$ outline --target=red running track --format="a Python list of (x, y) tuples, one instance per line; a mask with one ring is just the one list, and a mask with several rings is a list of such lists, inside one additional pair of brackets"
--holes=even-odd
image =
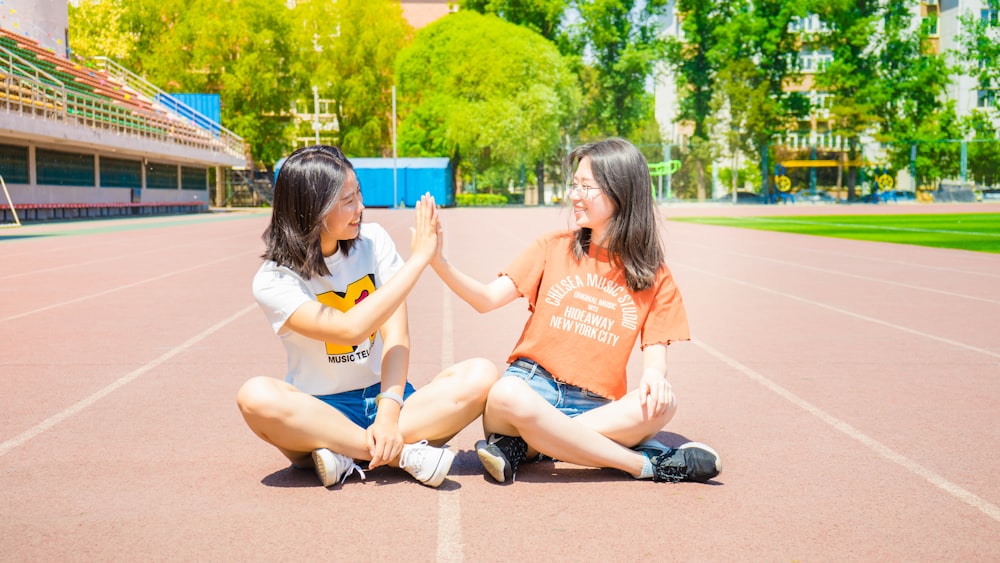
[[(682, 406), (660, 439), (671, 444), (694, 438), (712, 444), (724, 456), (724, 471), (712, 485), (639, 482), (615, 471), (542, 463), (523, 466), (514, 485), (498, 486), (484, 478), (472, 449), (482, 430), (474, 423), (450, 444), (459, 454), (449, 480), (438, 490), (422, 487), (398, 470), (385, 468), (327, 491), (310, 472), (291, 470), (280, 455), (247, 431), (234, 405), (235, 390), (251, 375), (282, 375), (283, 351), (253, 303), (248, 287), (261, 250), (265, 214), (223, 213), (207, 215), (34, 225), (0, 232), (0, 561), (288, 560), (306, 557), (350, 561), (403, 558), (416, 561), (607, 560), (722, 561), (995, 561), (1000, 559), (1000, 477), (995, 469), (1000, 453), (1000, 344), (995, 326), (1000, 310), (1000, 255), (800, 236), (667, 221), (668, 258), (688, 305), (695, 341), (671, 346), (671, 378)], [(523, 301), (483, 316), (456, 300), (428, 270), (409, 299), (413, 345), (411, 377), (418, 386), (451, 361), (482, 355), (502, 364), (527, 313)], [(444, 209), (448, 258), (482, 280), (494, 276), (535, 236), (567, 224), (568, 212), (558, 209)], [(665, 216), (740, 213), (1000, 211), (996, 205), (967, 206), (668, 207)], [(405, 256), (412, 210), (373, 210), (365, 214), (392, 232)]]

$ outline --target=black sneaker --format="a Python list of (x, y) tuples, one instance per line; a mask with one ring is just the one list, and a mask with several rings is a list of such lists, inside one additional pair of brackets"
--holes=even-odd
[(706, 482), (719, 474), (722, 467), (721, 459), (716, 451), (704, 444), (696, 442), (688, 442), (675, 449), (671, 449), (650, 458), (654, 471), (653, 480), (675, 482), (683, 481)]
[(495, 480), (500, 483), (512, 481), (518, 465), (524, 460), (527, 449), (527, 444), (522, 438), (497, 434), (491, 434), (487, 440), (480, 440), (476, 442), (475, 447), (477, 454), (487, 473)]

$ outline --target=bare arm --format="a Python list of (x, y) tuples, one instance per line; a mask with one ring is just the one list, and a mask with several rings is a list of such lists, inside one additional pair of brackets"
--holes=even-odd
[(411, 256), (391, 279), (376, 291), (355, 306), (345, 312), (314, 301), (303, 304), (284, 322), (287, 328), (313, 339), (340, 344), (357, 344), (385, 323), (404, 300), (419, 278), (422, 272), (436, 252), (438, 236), (438, 219), (433, 197), (425, 193), (417, 207), (416, 222), (411, 241)]
[[(382, 360), (381, 393), (394, 393), (402, 398), (407, 377), (410, 346), (406, 305), (404, 302), (380, 329), (384, 345)], [(386, 464), (400, 455), (404, 444), (403, 437), (399, 428), (399, 418), (402, 407), (395, 400), (381, 399), (376, 406), (377, 411), (374, 423), (366, 429), (366, 438), (371, 458), (369, 466), (371, 468)]]
[(491, 311), (509, 303), (520, 296), (512, 280), (506, 276), (501, 276), (487, 284), (478, 281), (460, 271), (442, 258), (440, 261), (431, 262), (433, 269), (449, 288), (478, 312), (483, 313)]
[(483, 313), (491, 311), (509, 303), (520, 296), (512, 280), (506, 276), (501, 276), (487, 284), (474, 279), (450, 264), (443, 255), (443, 227), (439, 221), (439, 231), (435, 255), (431, 261), (431, 266), (441, 279), (453, 292), (470, 305), (478, 312)]
[(639, 384), (640, 404), (653, 412), (655, 416), (659, 416), (674, 404), (675, 400), (671, 386), (667, 378), (667, 343), (647, 345), (643, 350), (643, 372)]

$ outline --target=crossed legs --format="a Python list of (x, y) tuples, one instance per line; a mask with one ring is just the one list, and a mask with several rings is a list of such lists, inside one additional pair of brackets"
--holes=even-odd
[(484, 415), (484, 430), (487, 437), (492, 433), (522, 437), (529, 445), (528, 455), (538, 452), (559, 460), (583, 466), (617, 468), (636, 477), (642, 472), (644, 455), (630, 448), (655, 435), (666, 425), (676, 412), (676, 400), (671, 396), (670, 406), (662, 416), (646, 417), (636, 390), (617, 400), (572, 418), (564, 414), (550, 404), (520, 378), (509, 376), (497, 382), (490, 391)]
[[(263, 376), (249, 379), (237, 393), (237, 404), (250, 429), (263, 440), (273, 445), (297, 467), (312, 466), (311, 451), (323, 448), (360, 460), (371, 460), (366, 443), (366, 432), (333, 407), (281, 380)], [(461, 362), (445, 370), (407, 398), (399, 419), (400, 430), (406, 444), (426, 440), (432, 445), (442, 446), (456, 434), (482, 414), (489, 390), (500, 376), (493, 362), (477, 358)], [(398, 466), (398, 458), (391, 463)]]

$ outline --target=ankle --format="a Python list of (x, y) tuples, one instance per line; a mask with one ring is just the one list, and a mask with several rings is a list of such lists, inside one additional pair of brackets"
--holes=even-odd
[(634, 478), (639, 479), (651, 479), (654, 475), (654, 469), (651, 461), (648, 455), (643, 452), (639, 452), (642, 456), (642, 462), (643, 464), (639, 474), (637, 475), (633, 475)]

